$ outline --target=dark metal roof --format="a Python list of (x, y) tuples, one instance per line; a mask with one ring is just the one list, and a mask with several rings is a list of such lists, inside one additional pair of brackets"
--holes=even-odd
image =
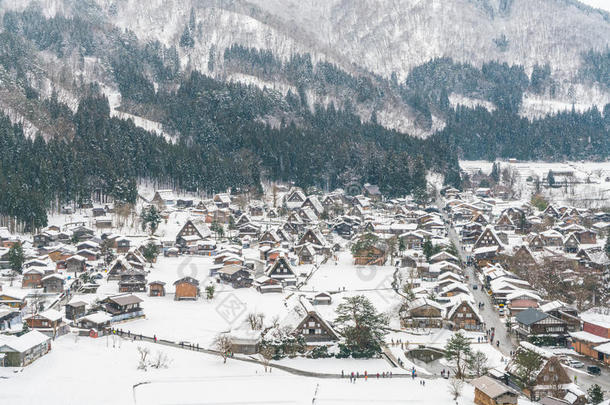
[(520, 323), (526, 325), (531, 325), (547, 318), (549, 315), (534, 308), (529, 308), (523, 311), (516, 315), (516, 320)]

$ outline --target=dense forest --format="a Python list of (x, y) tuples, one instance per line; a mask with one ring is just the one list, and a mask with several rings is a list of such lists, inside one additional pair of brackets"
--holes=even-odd
[(193, 191), (218, 191), (260, 187), (262, 177), (295, 181), (299, 185), (339, 186), (353, 182), (377, 182), (387, 195), (399, 195), (426, 188), (425, 172), (431, 169), (444, 173), (454, 185), (459, 181), (457, 157), (438, 137), (421, 140), (371, 124), (362, 124), (356, 116), (347, 112), (319, 108), (308, 118), (308, 128), (299, 128), (293, 123), (275, 128), (254, 119), (252, 108), (263, 108), (256, 103), (248, 104), (260, 90), (239, 85), (227, 85), (194, 72), (177, 92), (157, 96), (161, 105), (168, 105), (168, 124), (182, 128), (185, 135), (175, 144), (135, 126), (132, 122), (111, 117), (107, 99), (92, 90), (90, 95), (84, 98), (72, 119), (76, 129), (74, 139), (27, 139), (19, 126), (12, 125), (5, 116), (0, 121), (0, 146), (4, 152), (0, 158), (0, 184), (6, 192), (0, 199), (0, 212), (18, 218), (29, 228), (45, 226), (47, 209), (51, 203), (80, 202), (88, 201), (95, 190), (121, 201), (132, 203), (137, 199), (136, 183), (138, 179), (147, 178), (173, 182), (177, 188)]

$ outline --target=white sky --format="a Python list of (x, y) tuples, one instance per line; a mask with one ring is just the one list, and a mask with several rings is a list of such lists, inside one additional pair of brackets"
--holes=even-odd
[(610, 0), (581, 0), (579, 1), (592, 7), (594, 7), (599, 8), (610, 12)]

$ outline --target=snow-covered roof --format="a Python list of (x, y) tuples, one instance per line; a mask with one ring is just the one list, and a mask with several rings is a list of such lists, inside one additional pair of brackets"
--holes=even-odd
[(48, 342), (50, 338), (37, 330), (33, 330), (19, 337), (13, 336), (4, 336), (0, 335), (0, 352), (16, 352), (23, 353), (37, 346)]
[(112, 320), (112, 317), (105, 313), (101, 312), (94, 312), (96, 313), (89, 314), (77, 319), (77, 321), (81, 321), (85, 320), (90, 322), (92, 323), (99, 324), (109, 322)]
[(606, 328), (610, 328), (610, 308), (600, 307), (596, 307), (588, 310), (580, 314), (581, 319), (586, 322), (600, 326)]
[(610, 339), (606, 338), (584, 331), (579, 331), (575, 332), (570, 332), (569, 335), (575, 339), (592, 343), (603, 343), (610, 342)]

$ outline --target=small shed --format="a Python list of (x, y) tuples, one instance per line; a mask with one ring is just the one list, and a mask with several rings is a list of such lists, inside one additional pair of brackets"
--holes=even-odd
[(189, 300), (187, 299), (195, 300), (199, 297), (200, 293), (199, 285), (199, 281), (191, 277), (187, 276), (174, 282), (175, 290), (175, 300)]
[(518, 393), (508, 386), (488, 376), (483, 376), (471, 381), (471, 383), (475, 388), (475, 396), (474, 403), (478, 405), (514, 405), (518, 404)]
[(161, 281), (153, 281), (148, 284), (149, 286), (149, 296), (154, 297), (166, 296), (165, 295), (165, 283)]

